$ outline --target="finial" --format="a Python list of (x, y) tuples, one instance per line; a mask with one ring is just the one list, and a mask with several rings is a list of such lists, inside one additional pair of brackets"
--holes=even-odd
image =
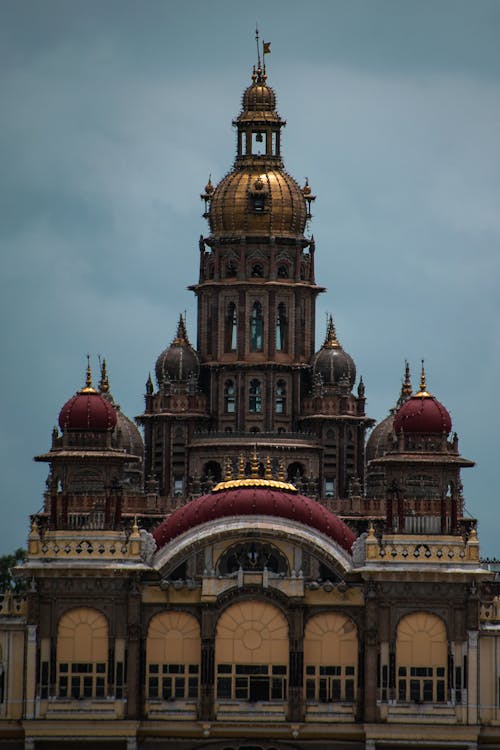
[(306, 176), (305, 180), (305, 184), (303, 188), (302, 189), (302, 193), (305, 195), (303, 196), (309, 195), (311, 194), (311, 190), (308, 179)]
[(371, 540), (376, 538), (375, 531), (373, 523), (373, 521), (370, 521), (370, 524), (368, 532), (368, 539), (370, 539)]
[(268, 480), (272, 480), (273, 476), (272, 477), (271, 460), (269, 454), (266, 458), (265, 469), (265, 479)]
[(412, 392), (411, 378), (410, 373), (410, 369), (408, 360), (405, 360), (405, 374), (401, 390), (401, 399), (405, 400), (411, 396)]
[(424, 361), (422, 358), (421, 363), (422, 363), (421, 368), (420, 390), (415, 396), (424, 398), (426, 397), (430, 397), (430, 393), (428, 393), (426, 383), (426, 379), (424, 365)]
[(214, 188), (212, 183), (211, 180), (211, 174), (209, 174), (209, 177), (208, 182), (205, 187), (205, 192), (209, 195), (210, 195), (214, 192)]
[(362, 399), (365, 395), (365, 387), (364, 382), (362, 376), (360, 376), (360, 380), (358, 386), (358, 397)]
[(328, 320), (326, 336), (324, 341), (323, 348), (336, 348), (340, 346), (336, 336), (336, 332), (334, 323), (332, 315), (330, 313)]
[(280, 460), (279, 466), (278, 479), (283, 482), (285, 481), (285, 472), (283, 460)]
[(243, 454), (241, 453), (239, 457), (238, 474), (238, 479), (244, 479), (245, 477), (245, 466)]
[(110, 388), (109, 387), (109, 381), (107, 373), (106, 359), (103, 357), (101, 364), (101, 375), (99, 385), (99, 391), (102, 393), (108, 393)]
[(86, 387), (91, 389), (92, 385), (92, 380), (90, 362), (90, 355), (91, 354), (87, 353), (87, 359), (86, 380)]
[(90, 363), (90, 354), (87, 354), (87, 358), (86, 379), (85, 385), (80, 391), (80, 393), (97, 393), (97, 391), (93, 388), (92, 383), (92, 377)]
[(182, 312), (179, 316), (179, 319), (176, 336), (172, 343), (175, 345), (179, 345), (189, 343), (188, 340), (186, 330), (184, 317), (183, 317)]
[(254, 478), (258, 478), (259, 474), (259, 464), (257, 455), (256, 446), (254, 446), (254, 450), (252, 455), (251, 466), (251, 477)]
[(229, 456), (226, 458), (225, 475), (225, 481), (231, 481), (233, 477), (232, 474), (232, 462), (230, 457)]
[(148, 395), (152, 395), (154, 391), (154, 387), (151, 375), (151, 373), (149, 373), (148, 379), (146, 383), (146, 394)]
[(261, 69), (261, 59), (260, 55), (259, 38), (259, 32), (257, 24), (256, 23), (255, 37), (256, 41), (257, 51), (258, 61), (257, 59), (258, 67), (259, 72)]

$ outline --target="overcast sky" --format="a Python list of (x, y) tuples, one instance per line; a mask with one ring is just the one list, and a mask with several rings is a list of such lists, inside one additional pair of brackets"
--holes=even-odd
[(463, 473), (467, 511), (478, 518), (482, 555), (500, 556), (497, 458), (500, 303), (500, 3), (495, 0), (323, 0), (186, 1), (122, 0), (4, 0), (0, 5), (0, 108), (1, 396), (0, 449), (3, 522), (0, 528), (0, 555), (26, 543), (28, 515), (41, 509), (47, 466), (33, 463), (32, 455), (47, 451), (61, 405), (83, 384), (86, 352), (107, 357), (113, 395), (130, 417), (142, 412), (145, 382), (158, 354), (172, 340), (179, 311), (187, 311), (188, 333), (195, 342), (195, 299), (186, 287), (197, 280), (198, 236), (208, 232), (199, 195), (210, 173), (216, 183), (231, 166), (236, 145), (230, 122), (236, 114), (255, 59), (254, 23), (273, 47), (268, 60), (269, 82), (277, 91), (279, 112), (288, 122), (282, 146), (287, 170), (302, 184), (306, 175), (317, 197), (310, 229), (316, 238), (317, 281), (329, 290), (319, 298), (317, 345), (322, 341), (326, 311), (334, 313), (339, 340), (354, 359), (366, 385), (368, 414), (383, 419), (398, 396), (405, 357), (410, 361), (416, 386), (421, 357), (425, 358), (429, 389), (450, 411), (462, 454), (478, 463)]

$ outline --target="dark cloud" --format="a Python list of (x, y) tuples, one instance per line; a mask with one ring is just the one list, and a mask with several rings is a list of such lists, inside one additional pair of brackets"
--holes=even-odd
[(329, 290), (318, 302), (318, 339), (322, 338), (325, 311), (334, 312), (340, 339), (366, 380), (369, 413), (380, 420), (397, 398), (404, 358), (410, 358), (416, 383), (420, 359), (425, 356), (431, 390), (448, 406), (461, 439), (462, 453), (478, 461), (478, 468), (464, 473), (467, 508), (479, 517), (483, 553), (495, 554), (497, 513), (491, 500), (496, 465), (493, 402), (500, 363), (498, 325), (500, 150), (498, 143), (500, 55), (495, 37), (499, 13), (498, 3), (435, 2), (431, 4), (391, 2), (258, 2), (249, 7), (231, 2), (43, 2), (3, 3), (0, 9), (2, 174), (0, 193), (1, 290), (3, 419), (0, 430), (4, 508), (16, 507), (4, 517), (0, 546), (7, 552), (25, 542), (28, 514), (40, 508), (45, 469), (31, 463), (31, 456), (46, 449), (60, 406), (83, 382), (86, 351), (107, 355), (113, 392), (130, 416), (142, 411), (144, 383), (156, 357), (172, 337), (179, 310), (187, 309), (190, 334), (195, 339), (195, 301), (185, 287), (197, 279), (198, 235), (205, 231), (199, 194), (211, 171), (214, 182), (230, 167), (235, 151), (231, 125), (254, 58), (253, 27), (258, 18), (265, 38), (271, 38), (270, 81), (277, 89), (280, 110), (289, 122), (283, 143), (287, 168), (301, 183), (307, 174), (318, 197), (311, 226), (317, 242), (317, 277)]

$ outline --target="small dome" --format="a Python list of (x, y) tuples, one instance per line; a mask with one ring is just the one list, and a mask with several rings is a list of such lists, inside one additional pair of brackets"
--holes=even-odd
[(257, 76), (250, 86), (244, 92), (242, 100), (243, 110), (259, 112), (268, 111), (274, 112), (276, 109), (276, 96), (274, 90), (268, 86), (263, 76), (259, 79)]
[(324, 385), (329, 386), (337, 386), (347, 381), (351, 390), (356, 380), (356, 368), (352, 358), (341, 346), (337, 340), (332, 316), (330, 315), (326, 337), (321, 349), (315, 355), (313, 361), (313, 375), (321, 374)]
[(444, 433), (449, 434), (452, 426), (450, 415), (444, 406), (436, 399), (430, 395), (424, 396), (417, 394), (409, 399), (397, 412), (394, 419), (394, 428), (396, 433), (433, 433), (440, 434)]
[(199, 359), (197, 353), (192, 347), (188, 339), (183, 318), (180, 316), (176, 337), (168, 348), (161, 353), (156, 362), (155, 371), (159, 388), (165, 380), (175, 381), (187, 381), (192, 374), (198, 376), (199, 372)]
[[(155, 540), (159, 549), (174, 538), (194, 527), (210, 521), (233, 516), (269, 516), (289, 519), (314, 528), (331, 538), (349, 553), (355, 540), (355, 535), (342, 520), (318, 502), (294, 492), (284, 483), (262, 480), (247, 480), (225, 482), (220, 485), (223, 489), (217, 491), (217, 486), (212, 493), (195, 499), (176, 510), (164, 520), (154, 533)], [(278, 487), (283, 484), (283, 489)]]
[(210, 229), (213, 235), (227, 235), (274, 236), (301, 237), (305, 229), (307, 214), (305, 198), (297, 182), (283, 170), (247, 164), (232, 171), (222, 179), (215, 189), (210, 202), (209, 217)]
[(394, 420), (394, 428), (396, 433), (405, 432), (403, 433), (449, 434), (452, 426), (450, 415), (444, 406), (426, 390), (425, 373), (422, 365), (422, 374), (419, 392), (407, 400), (397, 411)]
[(63, 432), (73, 431), (105, 432), (113, 429), (116, 425), (117, 420), (115, 411), (112, 405), (91, 386), (90, 368), (87, 368), (87, 385), (64, 404), (59, 415), (59, 426)]
[(113, 447), (122, 448), (130, 455), (142, 458), (144, 453), (144, 443), (140, 432), (135, 423), (121, 411), (120, 406), (115, 405), (116, 420), (116, 426), (113, 432), (112, 441)]
[(368, 439), (366, 445), (366, 461), (381, 457), (394, 447), (392, 437), (394, 433), (394, 409), (391, 414), (381, 421), (375, 426)]

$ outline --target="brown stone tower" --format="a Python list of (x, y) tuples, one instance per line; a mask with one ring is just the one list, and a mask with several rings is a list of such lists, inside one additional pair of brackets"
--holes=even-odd
[(287, 476), (301, 486), (300, 490), (319, 499), (344, 497), (364, 479), (364, 437), (368, 421), (364, 412), (364, 385), (360, 383), (358, 397), (352, 394), (356, 373), (354, 362), (338, 343), (331, 321), (325, 342), (317, 353), (315, 347), (315, 300), (324, 289), (316, 284), (314, 270), (314, 239), (304, 235), (314, 197), (307, 180), (303, 188), (285, 171), (281, 151), (281, 130), (286, 124), (277, 112), (275, 91), (267, 85), (266, 69), (259, 61), (242, 99), (242, 111), (233, 123), (237, 132), (237, 153), (232, 170), (214, 187), (210, 179), (202, 196), (211, 233), (200, 239), (200, 266), (198, 283), (189, 288), (196, 294), (198, 306), (197, 351), (189, 343), (183, 322), (171, 346), (160, 357), (156, 366), (158, 392), (148, 380), (145, 412), (140, 418), (145, 428), (145, 475), (157, 480), (161, 496), (196, 496), (220, 479), (228, 456), (235, 468), (242, 454), (247, 466), (256, 445), (263, 473), (264, 456), (269, 456), (276, 470), (278, 460), (284, 460)]

